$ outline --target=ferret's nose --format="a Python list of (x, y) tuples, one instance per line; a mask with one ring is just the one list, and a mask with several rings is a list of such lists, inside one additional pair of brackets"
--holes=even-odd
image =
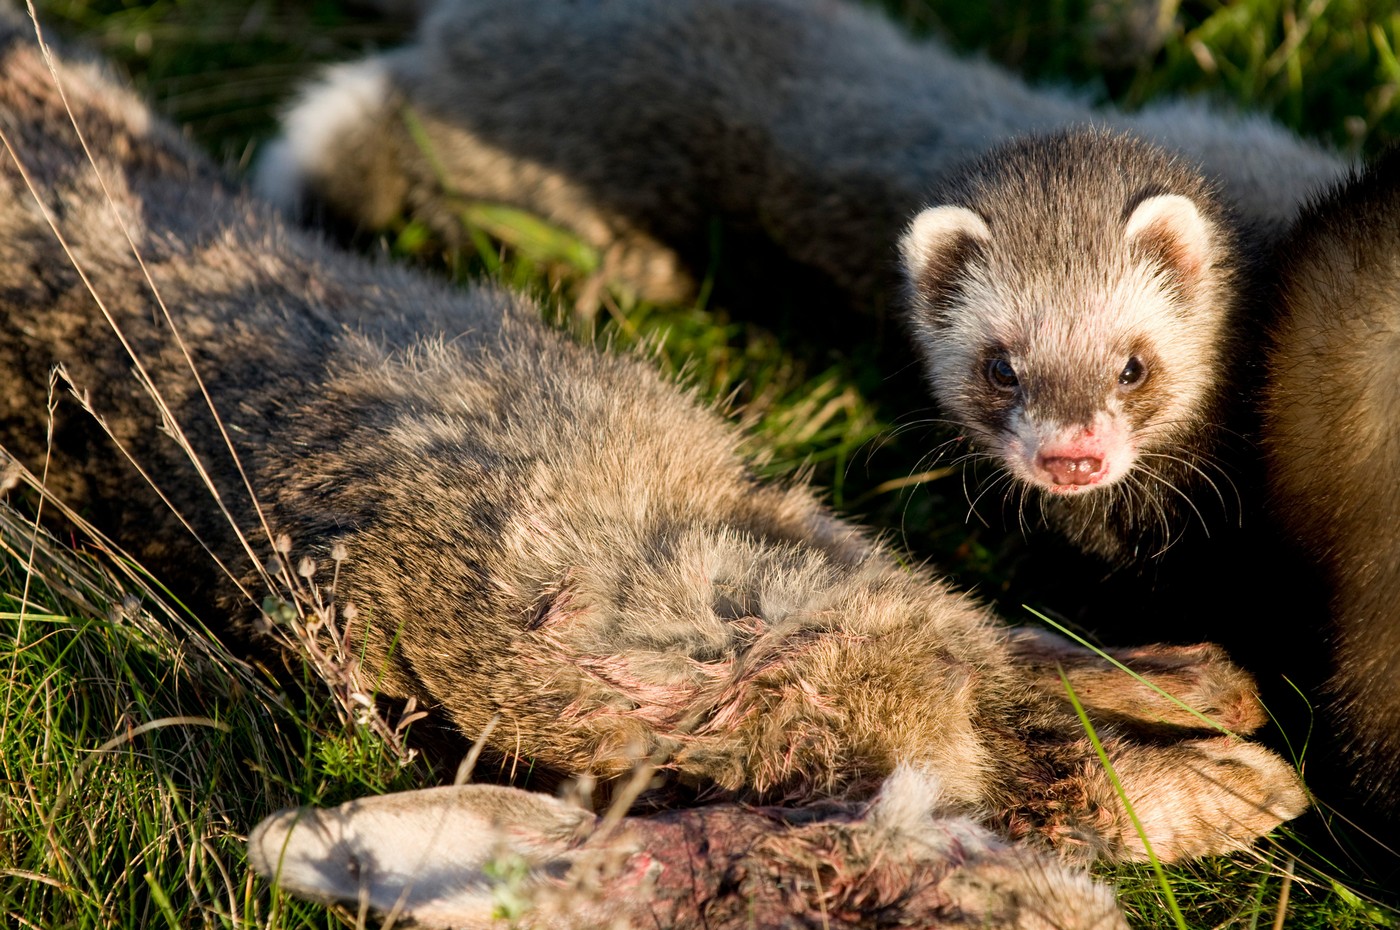
[(1059, 485), (1084, 485), (1092, 483), (1102, 477), (1103, 467), (1103, 459), (1099, 457), (1084, 456), (1078, 457), (1054, 456), (1048, 457), (1042, 456), (1038, 463), (1041, 470), (1048, 475), (1053, 483)]

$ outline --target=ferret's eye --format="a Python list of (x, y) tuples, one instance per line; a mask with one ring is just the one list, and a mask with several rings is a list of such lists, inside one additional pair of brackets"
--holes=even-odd
[(990, 383), (999, 390), (1008, 391), (1013, 389), (1020, 383), (1015, 370), (1008, 360), (1004, 358), (994, 358), (989, 361), (987, 367), (987, 377)]
[(1138, 357), (1132, 356), (1118, 376), (1118, 384), (1126, 388), (1134, 388), (1143, 382), (1147, 375), (1147, 369)]

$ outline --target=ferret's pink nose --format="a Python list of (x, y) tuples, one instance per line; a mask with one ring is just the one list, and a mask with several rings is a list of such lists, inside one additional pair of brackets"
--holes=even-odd
[(1059, 485), (1086, 485), (1094, 482), (1102, 476), (1103, 466), (1103, 459), (1099, 457), (1084, 456), (1078, 457), (1056, 456), (1047, 457), (1042, 456), (1039, 461), (1039, 466), (1042, 471), (1049, 475), (1053, 483)]

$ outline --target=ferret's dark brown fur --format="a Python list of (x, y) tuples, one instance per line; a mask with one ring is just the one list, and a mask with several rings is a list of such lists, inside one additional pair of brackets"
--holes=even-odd
[(1274, 514), (1307, 557), (1321, 566), (1330, 595), (1332, 656), (1327, 729), (1340, 729), (1344, 763), (1356, 785), (1400, 825), (1400, 780), (1395, 773), (1400, 754), (1400, 514), (1400, 151), (1393, 151), (1355, 177), (1318, 198), (1303, 213), (1279, 257), (1281, 316), (1271, 349), (1264, 433)]
[[(359, 608), (348, 636), (385, 696), (418, 699), (473, 737), (490, 729), (492, 747), (564, 772), (619, 776), (647, 757), (683, 780), (744, 797), (866, 796), (900, 763), (937, 777), (948, 811), (971, 813), (1004, 831), (1121, 861), (1146, 855), (1115, 790), (1053, 678), (979, 606), (828, 511), (809, 487), (756, 481), (735, 427), (659, 375), (645, 359), (578, 346), (543, 325), (528, 300), (480, 285), (464, 292), (336, 251), (237, 190), (97, 66), (61, 65), (58, 74), (95, 161), (83, 155), (49, 69), (15, 17), (0, 17), (0, 372), (0, 444), (211, 613), (248, 621), (270, 588), (262, 567), (282, 533), (319, 582), (329, 581), (328, 556), (344, 546), (336, 597)], [(1089, 707), (1156, 856), (1170, 860), (1238, 848), (1304, 808), (1298, 777), (1277, 755), (1240, 740), (1162, 724), (1163, 706), (1104, 689)], [(1260, 721), (1249, 681), (1217, 656), (1202, 656), (1193, 675), (1203, 711), (1247, 731)], [(47, 407), (57, 401), (51, 443)]]

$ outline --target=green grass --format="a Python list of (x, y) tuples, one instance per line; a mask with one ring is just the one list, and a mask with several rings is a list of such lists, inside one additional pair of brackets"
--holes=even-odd
[(275, 899), (250, 879), (242, 844), (247, 827), (273, 810), (295, 803), (338, 803), (358, 794), (408, 788), (428, 777), (425, 769), (404, 764), (365, 728), (340, 726), (316, 682), (306, 681), (296, 708), (267, 673), (238, 660), (152, 592), (137, 573), (118, 582), (107, 559), (80, 555), (53, 540), (8, 506), (0, 504), (0, 682), (0, 774), (6, 785), (0, 800), (0, 924), (13, 927), (188, 927), (209, 921), (222, 926), (260, 926), (272, 908), (280, 910), (279, 927), (334, 926), (339, 922), (323, 908)]
[[(354, 922), (350, 914), (273, 897), (243, 862), (242, 834), (260, 817), (288, 803), (336, 803), (356, 795), (428, 783), (435, 777), (421, 761), (405, 765), (371, 730), (345, 719), (310, 672), (300, 686), (238, 661), (135, 576), (113, 579), (115, 562), (42, 542), (53, 558), (40, 575), (27, 571), (34, 529), (10, 509), (0, 509), (0, 669), (0, 758), (5, 786), (0, 805), (0, 925), (49, 927), (322, 927)], [(478, 209), (467, 216), (474, 246), (447, 256), (423, 229), (405, 224), (389, 243), (396, 253), (466, 279), (486, 273), (541, 296), (561, 324), (589, 338), (650, 347), (662, 365), (697, 384), (707, 396), (742, 404), (770, 474), (809, 469), (841, 505), (900, 536), (914, 552), (994, 595), (1015, 575), (1020, 542), (1001, 530), (968, 523), (961, 477), (935, 469), (922, 482), (930, 431), (908, 397), (892, 396), (869, 352), (814, 342), (810, 333), (761, 328), (706, 298), (682, 307), (644, 304), (596, 279), (597, 258), (573, 239), (517, 213)], [(1162, 94), (1201, 91), (1271, 112), (1288, 125), (1359, 152), (1400, 139), (1400, 14), (1379, 1), (1180, 3), (1155, 52), (1106, 64), (1100, 50), (1112, 3), (936, 0), (887, 0), (885, 6), (916, 30), (937, 29), (1043, 80), (1074, 82), (1100, 98), (1132, 106)], [(48, 19), (122, 63), (160, 108), (236, 169), (244, 166), (289, 86), (318, 62), (344, 59), (401, 37), (401, 28), (332, 2), (52, 0), (41, 5)], [(1271, 927), (1287, 891), (1286, 926), (1299, 928), (1397, 926), (1396, 918), (1349, 890), (1347, 871), (1286, 837), (1243, 855), (1166, 869), (1171, 892), (1188, 927)], [(1174, 926), (1159, 880), (1147, 867), (1113, 872), (1135, 925)]]

